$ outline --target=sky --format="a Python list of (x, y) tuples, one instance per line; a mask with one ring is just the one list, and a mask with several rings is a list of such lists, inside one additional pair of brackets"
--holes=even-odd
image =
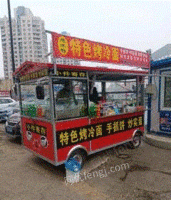
[[(167, 44), (171, 43), (171, 1), (127, 1), (89, 0), (26, 0), (10, 0), (12, 19), (14, 16), (14, 8), (20, 6), (24, 6), (28, 8), (32, 11), (33, 15), (38, 16), (45, 21), (45, 29), (59, 33), (66, 30), (72, 36), (77, 37), (121, 47), (128, 48), (145, 52), (146, 50), (150, 49), (154, 52)], [(0, 0), (0, 19), (6, 15), (8, 18), (7, 0)], [(3, 77), (3, 70), (2, 49), (1, 40), (0, 42), (0, 77)]]

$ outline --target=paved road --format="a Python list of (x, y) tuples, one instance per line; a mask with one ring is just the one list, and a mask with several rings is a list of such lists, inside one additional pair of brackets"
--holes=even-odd
[(23, 146), (18, 142), (9, 139), (4, 135), (3, 126), (1, 123), (0, 128), (0, 200), (25, 200), (29, 199), (40, 200), (71, 200), (89, 200), (93, 199), (98, 200), (147, 200), (169, 200), (171, 196), (171, 154), (169, 150), (160, 149), (144, 143), (142, 145), (139, 149), (133, 150), (128, 149), (121, 145), (118, 150), (112, 149), (90, 156), (85, 166), (80, 175), (81, 179), (79, 183), (70, 184), (65, 182), (65, 171), (63, 166), (55, 167), (39, 158), (35, 157), (32, 153), (23, 148)]

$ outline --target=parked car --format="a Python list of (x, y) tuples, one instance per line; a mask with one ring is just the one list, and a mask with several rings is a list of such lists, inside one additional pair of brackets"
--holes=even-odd
[(17, 102), (15, 100), (9, 97), (0, 97), (0, 108), (3, 108), (5, 106), (6, 108), (6, 106), (15, 104)]
[(21, 138), (21, 134), (20, 129), (21, 131), (20, 120), (21, 122), (20, 112), (17, 112), (15, 113), (8, 117), (8, 118), (5, 125), (5, 131), (8, 136), (15, 139), (17, 138)]
[(9, 116), (15, 112), (17, 112), (18, 109), (19, 111), (19, 102), (18, 102), (14, 100), (9, 97), (0, 97), (0, 122), (5, 121), (6, 121)]

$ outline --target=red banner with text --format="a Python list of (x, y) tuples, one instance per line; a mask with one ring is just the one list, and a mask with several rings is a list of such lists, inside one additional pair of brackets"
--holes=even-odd
[(55, 58), (62, 57), (73, 59), (78, 59), (87, 61), (102, 62), (107, 63), (120, 64), (134, 66), (145, 68), (149, 69), (149, 54), (142, 52), (124, 48), (114, 46), (105, 44), (82, 39), (63, 35), (56, 33), (52, 33), (53, 51), (53, 55)]

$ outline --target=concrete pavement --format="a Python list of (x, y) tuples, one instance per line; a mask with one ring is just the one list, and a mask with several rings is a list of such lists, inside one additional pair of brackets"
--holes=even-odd
[[(82, 175), (83, 181), (71, 185), (65, 183), (65, 171), (62, 166), (56, 167), (38, 158), (28, 151), (21, 145), (15, 142), (11, 141), (1, 131), (0, 136), (0, 160), (2, 164), (0, 167), (0, 178), (3, 184), (1, 185), (0, 192), (0, 199), (5, 200), (25, 200), (29, 199), (42, 200), (52, 200), (50, 199), (59, 200), (110, 200), (170, 200), (171, 192), (171, 171), (170, 166), (171, 162), (170, 155), (170, 151), (165, 149), (157, 148), (142, 141), (142, 145), (138, 149), (118, 148), (120, 156), (115, 148), (100, 152), (89, 157), (83, 170), (82, 173), (86, 172), (87, 174), (86, 178)], [(119, 170), (119, 166), (128, 163), (129, 167), (123, 170)], [(111, 171), (111, 167), (116, 167), (116, 172)]]
[(146, 133), (143, 139), (145, 142), (151, 145), (164, 149), (171, 150), (171, 138), (162, 136), (160, 136), (152, 134)]

